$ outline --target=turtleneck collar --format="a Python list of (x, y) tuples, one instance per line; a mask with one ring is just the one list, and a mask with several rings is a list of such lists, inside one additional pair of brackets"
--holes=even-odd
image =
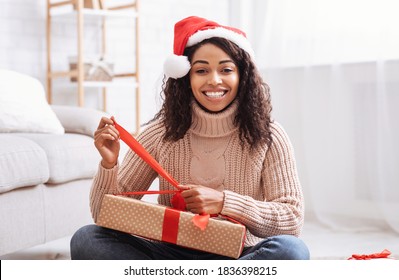
[(194, 100), (192, 103), (192, 124), (190, 128), (190, 131), (201, 136), (214, 137), (218, 137), (227, 135), (238, 129), (238, 127), (234, 125), (234, 119), (237, 113), (238, 107), (237, 101), (234, 101), (228, 108), (223, 111), (219, 113), (213, 113), (207, 112), (200, 107)]

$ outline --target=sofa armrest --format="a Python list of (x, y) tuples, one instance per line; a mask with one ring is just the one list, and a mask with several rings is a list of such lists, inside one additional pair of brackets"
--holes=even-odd
[(66, 133), (75, 133), (87, 135), (93, 137), (95, 132), (102, 117), (104, 116), (111, 117), (105, 112), (90, 108), (77, 107), (69, 106), (55, 105), (51, 105), (51, 107), (57, 116), (64, 128)]

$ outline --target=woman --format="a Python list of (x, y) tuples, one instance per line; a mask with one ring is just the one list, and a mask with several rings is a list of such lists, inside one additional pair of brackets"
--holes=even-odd
[[(188, 17), (175, 24), (174, 55), (165, 62), (166, 82), (163, 87), (164, 102), (162, 108), (137, 139), (145, 148), (185, 189), (182, 193), (188, 211), (195, 213), (224, 214), (246, 225), (247, 233), (244, 250), (239, 259), (309, 259), (309, 253), (305, 244), (298, 238), (303, 224), (303, 198), (291, 144), (282, 127), (271, 119), (271, 107), (269, 89), (263, 82), (252, 59), (253, 53), (243, 31), (198, 17)], [(189, 249), (166, 243), (151, 241), (94, 225), (89, 225), (79, 230), (71, 240), (71, 259), (225, 259), (226, 257)], [(129, 150), (122, 164), (118, 166), (119, 144), (119, 134), (113, 125), (113, 120), (103, 117), (95, 134), (95, 145), (102, 157), (98, 172), (93, 183), (90, 200), (93, 218), (97, 219), (102, 199), (105, 194), (147, 190), (158, 174), (133, 152)], [(170, 206), (170, 195), (160, 195), (157, 201), (161, 204)], [(165, 190), (174, 188), (160, 177), (160, 189)]]

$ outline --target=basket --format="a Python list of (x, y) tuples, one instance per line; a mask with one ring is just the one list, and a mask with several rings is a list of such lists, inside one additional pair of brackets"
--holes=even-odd
[[(84, 61), (84, 81), (112, 81), (114, 73), (113, 72), (114, 67), (113, 63), (106, 61), (102, 58), (89, 61)], [(70, 70), (77, 70), (77, 61), (76, 57), (69, 57), (69, 64)], [(76, 82), (78, 77), (71, 77), (71, 82)]]

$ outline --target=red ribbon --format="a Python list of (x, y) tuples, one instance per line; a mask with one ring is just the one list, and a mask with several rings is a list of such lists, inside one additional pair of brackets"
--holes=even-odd
[(177, 242), (178, 231), (179, 225), (180, 215), (180, 211), (172, 209), (173, 208), (167, 208), (165, 209), (164, 218), (162, 232), (162, 241), (170, 242), (171, 243), (176, 244)]
[(123, 141), (138, 155), (148, 164), (159, 174), (174, 186), (178, 191), (172, 191), (168, 192), (162, 191), (157, 192), (151, 191), (139, 192), (129, 193), (132, 194), (152, 194), (159, 193), (157, 194), (168, 193), (176, 193), (172, 198), (171, 203), (173, 207), (180, 210), (186, 210), (186, 205), (184, 200), (179, 193), (183, 190), (179, 187), (179, 183), (161, 167), (161, 166), (145, 149), (134, 137), (115, 121), (114, 117), (112, 117), (115, 127), (119, 131), (120, 139)]
[[(177, 181), (162, 168), (161, 166), (145, 149), (134, 137), (115, 121), (114, 117), (112, 117), (115, 127), (118, 131), (120, 135), (120, 139), (123, 141), (138, 155), (147, 163), (159, 174), (165, 179), (173, 185), (177, 190), (152, 191), (130, 192), (126, 192), (121, 195), (134, 195), (157, 194), (169, 194), (174, 193), (174, 194), (171, 200), (171, 203), (174, 208), (178, 210), (185, 211), (186, 209), (186, 204), (183, 197), (181, 195), (182, 189)], [(205, 230), (209, 220), (210, 215), (206, 214), (202, 214), (200, 215), (195, 215), (193, 218), (193, 223), (202, 230)], [(164, 225), (165, 228), (165, 222)], [(177, 226), (176, 229), (177, 232)]]
[(113, 121), (116, 129), (119, 131), (120, 137), (128, 146), (146, 162), (159, 174), (172, 184), (173, 186), (179, 190), (181, 190), (177, 181), (163, 169), (160, 165), (145, 149), (133, 136), (117, 123), (116, 122), (114, 118), (113, 117), (111, 118)]
[(389, 255), (391, 255), (391, 253), (389, 250), (385, 249), (380, 253), (376, 253), (367, 255), (362, 255), (354, 254), (347, 260), (367, 260), (383, 258), (388, 258)]

